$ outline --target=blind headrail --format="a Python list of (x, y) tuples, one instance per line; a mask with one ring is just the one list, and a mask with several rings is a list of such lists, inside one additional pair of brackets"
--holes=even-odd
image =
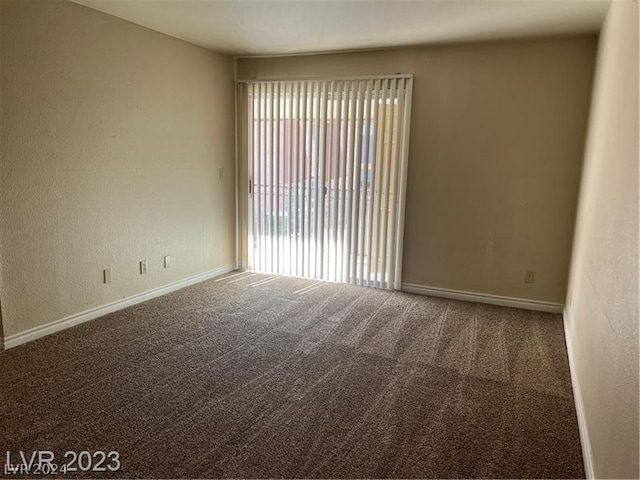
[(380, 75), (358, 76), (347, 76), (325, 77), (290, 77), (268, 78), (259, 78), (239, 79), (235, 80), (237, 84), (275, 83), (304, 82), (333, 81), (349, 81), (372, 80), (401, 79), (412, 79), (414, 74), (393, 74), (391, 75)]

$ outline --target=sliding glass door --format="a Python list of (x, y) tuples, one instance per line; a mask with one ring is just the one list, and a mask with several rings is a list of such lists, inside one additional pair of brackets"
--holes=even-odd
[(408, 137), (412, 80), (408, 75), (379, 78), (291, 81), (254, 81), (238, 84), (246, 123), (242, 128), (244, 148), (248, 164), (247, 249), (249, 268), (260, 271), (386, 288), (400, 288), (400, 277)]

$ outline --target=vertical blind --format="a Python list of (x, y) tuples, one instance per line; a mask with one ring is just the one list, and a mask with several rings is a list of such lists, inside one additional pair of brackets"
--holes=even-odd
[(411, 76), (398, 76), (378, 78), (290, 81), (247, 81), (238, 84), (246, 121), (243, 127), (249, 186), (248, 217), (248, 250), (249, 268), (260, 272), (275, 273), (391, 289), (400, 287), (408, 138), (412, 81)]

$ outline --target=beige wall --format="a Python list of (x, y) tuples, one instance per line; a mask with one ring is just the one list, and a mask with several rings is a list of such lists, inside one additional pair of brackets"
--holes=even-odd
[[(76, 4), (56, 1), (0, 1), (1, 26), (1, 74), (0, 253), (2, 277), (0, 296), (5, 337), (61, 318), (234, 262), (234, 194), (233, 67), (231, 59)], [(114, 278), (111, 284), (102, 284), (102, 270), (113, 267)], [(149, 274), (139, 276), (138, 261), (148, 259)], [(171, 269), (162, 269), (163, 255), (172, 255)], [(225, 179), (219, 179), (219, 168), (225, 168)]]
[(596, 478), (639, 478), (638, 356), (638, 235), (639, 221), (638, 173), (638, 3), (612, 2), (601, 34), (592, 110), (581, 190), (566, 313), (573, 352), (573, 362), (584, 410)]
[[(562, 38), (465, 44), (370, 52), (238, 60), (238, 78), (249, 78), (369, 75), (397, 73), (414, 73), (414, 86), (404, 247), (403, 283), (564, 303), (596, 45), (595, 35)], [(536, 284), (524, 284), (525, 270), (536, 270)]]

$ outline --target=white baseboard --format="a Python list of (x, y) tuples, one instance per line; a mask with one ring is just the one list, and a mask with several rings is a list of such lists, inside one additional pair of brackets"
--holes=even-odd
[(452, 299), (475, 302), (532, 310), (556, 313), (562, 313), (564, 305), (556, 303), (527, 299), (494, 295), (489, 294), (455, 290), (436, 287), (431, 287), (408, 283), (402, 283), (401, 289), (405, 292)]
[(563, 320), (565, 339), (569, 364), (572, 386), (582, 450), (585, 473), (587, 479), (595, 479), (592, 452), (589, 439), (586, 419), (579, 381), (577, 375), (575, 368), (573, 347), (568, 325), (566, 308), (563, 312)]
[(197, 283), (213, 278), (237, 269), (235, 264), (230, 264), (199, 274), (144, 292), (75, 314), (66, 317), (44, 325), (32, 328), (4, 338), (4, 349), (8, 349), (37, 339), (108, 314), (122, 309), (166, 294)]

